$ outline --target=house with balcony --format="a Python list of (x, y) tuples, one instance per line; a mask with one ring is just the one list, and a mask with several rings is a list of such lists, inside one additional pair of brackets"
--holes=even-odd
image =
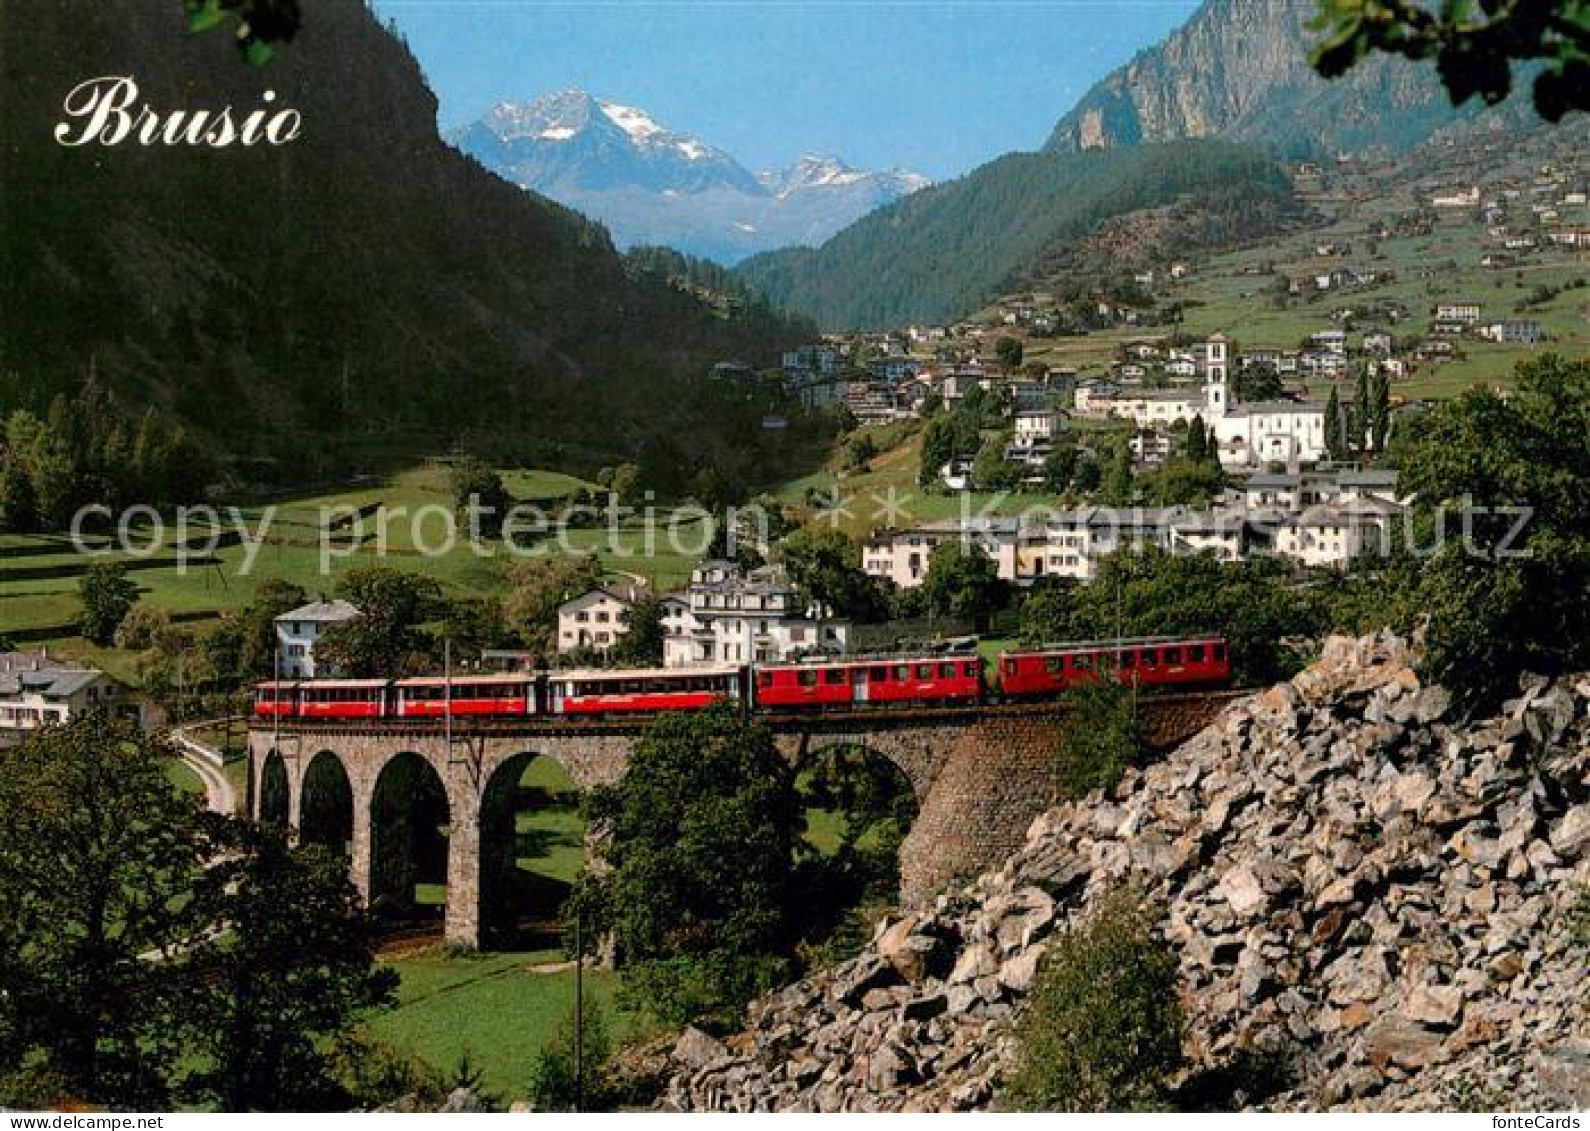
[(668, 668), (711, 663), (753, 663), (789, 660), (812, 654), (840, 655), (848, 650), (849, 625), (820, 616), (821, 610), (807, 608), (799, 592), (780, 566), (772, 565), (749, 570), (733, 561), (710, 560), (697, 564), (683, 599), (686, 606), (677, 619), (678, 631), (664, 633), (664, 663)]

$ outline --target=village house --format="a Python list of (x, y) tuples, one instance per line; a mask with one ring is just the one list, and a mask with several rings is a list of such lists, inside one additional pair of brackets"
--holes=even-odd
[(1489, 340), (1503, 344), (1532, 346), (1540, 344), (1543, 339), (1540, 323), (1534, 320), (1508, 320), (1491, 324), (1481, 329), (1480, 335)]
[(83, 713), (94, 710), (113, 712), (122, 709), (124, 699), (121, 687), (102, 671), (52, 658), (46, 651), (0, 653), (0, 751), (19, 742), (31, 732), (43, 726), (66, 724)]
[(708, 663), (743, 663), (783, 661), (810, 654), (843, 654), (848, 648), (849, 627), (845, 623), (814, 617), (818, 610), (806, 608), (797, 590), (779, 565), (747, 570), (733, 561), (707, 560), (696, 566), (684, 598), (687, 605), (678, 633), (664, 636), (664, 665), (671, 668)]
[(315, 643), (329, 628), (361, 615), (360, 610), (349, 602), (339, 599), (329, 601), (321, 599), (289, 611), (273, 619), (277, 641), (277, 671), (281, 679), (315, 679), (325, 674), (316, 663)]
[(1436, 323), (1464, 326), (1478, 325), (1483, 315), (1483, 306), (1479, 301), (1468, 299), (1442, 301), (1435, 309), (1434, 316)]
[[(651, 588), (640, 580), (612, 580), (564, 603), (558, 608), (556, 644), (557, 652), (568, 653), (583, 650), (607, 652), (627, 633), (631, 614), (636, 605), (650, 598)], [(677, 635), (685, 631), (688, 614), (688, 602), (676, 593), (659, 597), (664, 635)]]

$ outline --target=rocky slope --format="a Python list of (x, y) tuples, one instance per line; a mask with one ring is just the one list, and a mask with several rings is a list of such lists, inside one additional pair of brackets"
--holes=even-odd
[(1407, 644), (1387, 636), (1328, 642), (1322, 662), (1289, 682), (1240, 703), (1166, 760), (1127, 777), (1112, 795), (1056, 808), (1035, 821), (1025, 846), (1000, 869), (938, 900), (932, 911), (886, 924), (858, 958), (759, 1002), (746, 1032), (723, 1043), (691, 1031), (676, 1046), (668, 1102), (684, 1110), (965, 1110), (993, 1108), (1014, 1047), (1009, 1032), (1049, 942), (1112, 890), (1132, 880), (1165, 899), (1190, 1022), (1189, 1055), (1206, 1082), (1245, 1054), (1275, 1055), (1289, 1067), (1279, 1090), (1263, 1095), (1227, 1091), (1214, 1105), (1402, 1110), (1472, 1105), (1542, 1110), (1590, 1104), (1590, 1009), (1582, 985), (1590, 966), (1569, 917), (1590, 869), (1590, 676), (1531, 684), (1494, 719), (1455, 720), (1446, 691), (1419, 683)]
[[(1311, 69), (1306, 55), (1316, 34), (1308, 26), (1317, 6), (1297, 0), (1208, 0), (1185, 26), (1097, 84), (1057, 126), (1046, 147), (1057, 152), (1206, 136), (1273, 144), (1300, 152), (1314, 148), (1361, 153), (1406, 151), (1444, 128), (1482, 114), (1479, 102), (1454, 110), (1432, 67), (1376, 56), (1337, 82), (1322, 80)], [(1516, 99), (1506, 114), (1522, 115), (1528, 99)]]

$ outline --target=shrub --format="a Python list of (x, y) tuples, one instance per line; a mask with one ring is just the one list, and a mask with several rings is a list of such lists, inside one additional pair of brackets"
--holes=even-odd
[(1110, 896), (1089, 921), (1060, 938), (1042, 965), (1032, 996), (1017, 1028), (1018, 1064), (1007, 1089), (1011, 1107), (1035, 1111), (1153, 1110), (1165, 1107), (1169, 1078), (1181, 1063), (1185, 1021), (1177, 995), (1177, 957), (1158, 932), (1162, 912), (1145, 904), (1142, 892), (1127, 888)]
[(1108, 790), (1115, 786), (1127, 766), (1141, 759), (1145, 752), (1145, 740), (1137, 717), (1131, 688), (1108, 678), (1091, 684), (1080, 685), (1067, 692), (1065, 702), (1069, 709), (1057, 753), (1056, 780), (1061, 796), (1072, 799), (1080, 798), (1096, 788)]

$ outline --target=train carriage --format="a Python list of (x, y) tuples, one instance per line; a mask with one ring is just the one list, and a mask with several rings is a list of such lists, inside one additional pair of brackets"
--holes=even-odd
[(296, 681), (270, 681), (255, 685), (253, 712), (256, 716), (264, 718), (291, 718), (297, 714), (297, 690), (300, 684)]
[(573, 716), (642, 715), (663, 712), (701, 710), (718, 703), (737, 702), (742, 698), (743, 668), (738, 665), (699, 665), (690, 667), (657, 669), (591, 669), (551, 672), (547, 678), (547, 709), (552, 715)]
[(298, 703), (296, 717), (308, 719), (374, 719), (388, 717), (388, 701), (392, 681), (381, 679), (338, 679), (308, 681), (300, 684), (297, 695)]
[(754, 674), (757, 707), (773, 709), (818, 709), (870, 704), (975, 701), (983, 695), (985, 662), (979, 655), (951, 655), (841, 659), (759, 665)]
[(1229, 647), (1219, 634), (1193, 637), (1157, 637), (1058, 645), (1029, 652), (1000, 654), (998, 665), (1001, 690), (1007, 697), (1055, 696), (1073, 687), (1110, 677), (1136, 686), (1203, 686), (1228, 682), (1231, 673)]
[(451, 680), (440, 677), (417, 677), (397, 681), (392, 709), (396, 718), (477, 717), (510, 717), (536, 714), (535, 678), (527, 674), (454, 676)]

